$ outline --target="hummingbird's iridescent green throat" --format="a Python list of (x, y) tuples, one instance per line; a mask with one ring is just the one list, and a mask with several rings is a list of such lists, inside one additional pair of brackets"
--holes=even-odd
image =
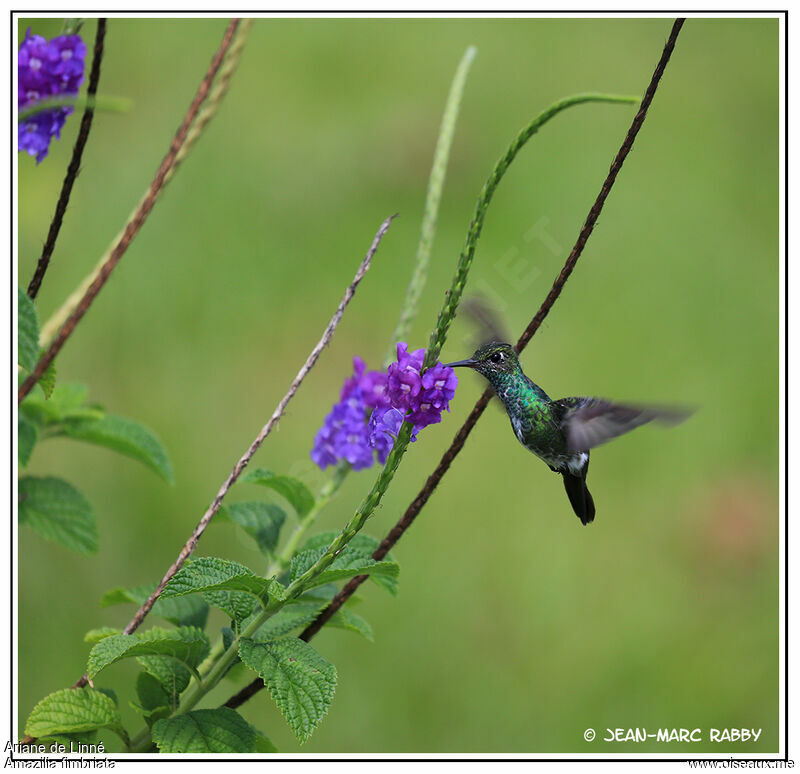
[(595, 515), (595, 506), (586, 484), (590, 449), (652, 420), (674, 425), (687, 418), (691, 412), (679, 409), (614, 404), (598, 398), (574, 397), (553, 400), (523, 372), (516, 352), (510, 344), (494, 341), (479, 348), (471, 358), (447, 364), (451, 367), (469, 367), (479, 372), (487, 379), (505, 407), (515, 434), (522, 444), (546, 463), (553, 471), (561, 474), (571, 505), (583, 524), (591, 522)]

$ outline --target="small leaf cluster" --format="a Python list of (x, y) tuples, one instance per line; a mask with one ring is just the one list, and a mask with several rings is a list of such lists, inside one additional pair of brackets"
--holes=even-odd
[[(283, 504), (256, 500), (225, 505), (222, 519), (251, 537), (275, 573), (260, 573), (236, 561), (210, 556), (189, 559), (171, 579), (151, 610), (169, 624), (127, 634), (108, 625), (88, 631), (84, 639), (91, 645), (86, 671), (90, 687), (55, 692), (38, 704), (27, 721), (25, 732), (38, 737), (69, 736), (112, 730), (133, 751), (157, 750), (168, 753), (219, 753), (276, 752), (271, 740), (230, 707), (196, 708), (197, 703), (222, 679), (239, 679), (249, 673), (262, 679), (268, 694), (301, 744), (308, 740), (331, 706), (337, 682), (337, 670), (321, 653), (297, 635), (317, 617), (339, 590), (339, 583), (363, 574), (394, 595), (397, 591), (399, 567), (391, 558), (378, 562), (371, 558), (379, 541), (359, 533), (327, 568), (292, 595), (290, 589), (322, 556), (338, 534), (327, 531), (297, 542), (297, 534), (305, 535), (321, 505), (301, 480), (259, 469), (246, 474), (239, 481), (266, 487), (281, 497), (294, 513), (295, 530), (286, 542), (286, 547), (297, 546), (291, 555), (278, 551), (283, 527), (291, 521)], [(147, 726), (133, 740), (122, 725), (115, 698), (92, 686), (104, 670), (131, 658), (141, 667), (135, 679), (135, 697), (130, 703)], [(359, 601), (354, 597), (328, 621), (330, 626), (351, 631), (373, 640), (371, 624), (351, 609)], [(155, 589), (155, 583), (128, 589), (120, 587), (109, 590), (100, 601), (103, 608), (124, 604), (141, 605)], [(209, 633), (209, 613), (212, 607), (222, 611), (227, 620), (217, 633), (213, 645)]]
[[(84, 385), (76, 383), (56, 383), (55, 369), (52, 365), (37, 384), (40, 389), (32, 391), (19, 406), (18, 421), (18, 461), (20, 470), (26, 468), (38, 443), (51, 438), (68, 438), (105, 447), (139, 461), (169, 483), (173, 483), (172, 467), (162, 444), (150, 430), (134, 420), (108, 413), (100, 406), (88, 402), (88, 390)], [(79, 553), (94, 553), (98, 547), (98, 536), (95, 515), (89, 502), (73, 485), (57, 477), (39, 477), (26, 475), (21, 477), (18, 484), (19, 520), (43, 536)], [(18, 293), (18, 348), (20, 373), (32, 371), (41, 353), (38, 346), (39, 326), (35, 306), (20, 287)]]

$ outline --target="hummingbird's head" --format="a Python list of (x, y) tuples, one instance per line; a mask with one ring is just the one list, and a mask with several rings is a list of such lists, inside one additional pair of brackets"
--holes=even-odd
[(502, 373), (511, 373), (517, 370), (519, 366), (517, 354), (510, 344), (493, 341), (482, 346), (468, 359), (447, 364), (451, 367), (470, 367), (477, 371), (487, 378)]

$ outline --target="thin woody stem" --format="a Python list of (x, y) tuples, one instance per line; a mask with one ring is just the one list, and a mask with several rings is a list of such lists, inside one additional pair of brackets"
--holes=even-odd
[[(253, 20), (243, 20), (238, 28), (206, 102), (191, 127), (181, 148), (175, 157), (174, 162), (165, 177), (159, 195), (163, 192), (211, 120), (216, 114), (229, 87), (231, 78), (236, 69)], [(57, 331), (74, 311), (110, 256), (112, 249), (122, 237), (130, 222), (135, 218), (138, 211), (148, 194), (149, 189), (137, 204), (125, 225), (91, 271), (65, 301), (42, 326), (39, 341), (39, 347), (48, 347)]]
[(75, 181), (79, 173), (82, 156), (91, 129), (95, 108), (93, 99), (97, 92), (103, 55), (107, 20), (99, 17), (94, 45), (92, 64), (87, 90), (87, 104), (83, 114), (78, 134), (67, 170), (46, 241), (33, 276), (28, 286), (27, 293), (31, 299), (35, 299), (38, 293), (49, 264), (68, 204)]
[[(580, 256), (599, 216), (608, 195), (641, 127), (675, 45), (677, 38), (685, 19), (677, 18), (637, 113), (581, 230), (574, 246), (554, 284), (541, 306), (515, 345), (518, 353), (522, 351), (538, 329), (560, 294)], [(469, 434), (488, 404), (493, 394), (490, 388), (482, 394), (435, 469), (401, 518), (385, 537), (372, 556), (377, 561), (383, 559), (413, 522), (464, 445)], [(369, 576), (362, 575), (351, 578), (321, 613), (301, 634), (299, 638), (307, 642), (312, 639)], [(224, 703), (232, 709), (240, 706), (265, 686), (261, 678), (257, 678)]]
[(205, 100), (239, 24), (239, 19), (234, 19), (229, 23), (219, 47), (171, 144), (170, 148), (159, 167), (147, 194), (95, 278), (32, 372), (18, 390), (18, 404), (26, 396), (48, 368), (106, 283), (110, 275), (145, 222), (157, 199), (159, 194), (202, 104)]
[[(368, 270), (372, 259), (383, 237), (395, 216), (393, 214), (382, 223), (356, 273), (319, 341), (313, 349), (268, 421), (236, 464), (180, 552), (177, 558), (149, 597), (137, 611), (122, 633), (130, 634), (138, 628), (172, 577), (177, 573), (194, 550), (199, 540), (213, 517), (218, 511), (225, 496), (247, 466), (254, 455), (280, 418), (302, 382), (316, 363), (322, 351), (328, 344), (359, 284)], [(76, 688), (86, 684), (88, 675), (85, 675), (71, 687)]]

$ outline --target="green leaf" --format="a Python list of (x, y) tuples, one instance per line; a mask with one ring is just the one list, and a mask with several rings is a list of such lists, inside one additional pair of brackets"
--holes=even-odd
[(83, 495), (65, 481), (53, 477), (41, 478), (28, 476), (20, 479), (18, 483), (19, 503), (19, 522), (27, 524), (44, 537), (79, 553), (92, 553), (97, 550), (98, 544), (96, 521), (90, 505)]
[(259, 629), (254, 638), (259, 641), (265, 641), (275, 639), (284, 635), (297, 628), (304, 627), (315, 619), (324, 605), (317, 602), (304, 602), (288, 605), (280, 610), (274, 615)]
[(127, 742), (128, 738), (115, 703), (108, 695), (87, 687), (76, 689), (63, 689), (47, 696), (33, 708), (25, 726), (25, 733), (34, 737), (41, 737), (49, 735), (79, 733), (104, 728), (111, 730)]
[[(55, 360), (52, 360), (37, 383), (47, 400), (51, 397), (56, 385), (56, 373)], [(40, 348), (38, 356), (40, 358), (45, 354), (45, 350)]]
[(140, 705), (143, 709), (150, 710), (169, 705), (171, 698), (165, 690), (160, 682), (148, 672), (144, 671), (138, 674), (136, 684), (137, 697), (139, 698)]
[(209, 651), (209, 642), (204, 632), (196, 627), (183, 627), (173, 630), (160, 629), (155, 627), (147, 632), (107, 637), (94, 646), (89, 656), (87, 671), (88, 676), (92, 678), (105, 668), (122, 659), (138, 656), (165, 656), (175, 660), (192, 670), (205, 658)]
[(211, 591), (209, 592), (204, 592), (202, 596), (208, 604), (224, 611), (230, 618), (239, 623), (250, 617), (259, 605), (258, 601), (251, 595), (245, 592), (229, 591)]
[(252, 570), (238, 563), (213, 557), (202, 557), (186, 563), (169, 582), (162, 593), (162, 598), (172, 597), (200, 592), (223, 591), (236, 591), (248, 593), (262, 603), (266, 602), (270, 595), (278, 594), (281, 587), (276, 581), (266, 579), (256, 575)]
[(183, 664), (168, 657), (160, 656), (140, 656), (136, 659), (143, 669), (159, 682), (169, 696), (173, 697), (172, 703), (176, 703), (180, 694), (186, 689), (191, 679), (191, 673)]
[(39, 333), (39, 325), (36, 310), (33, 302), (22, 288), (18, 285), (18, 363), (29, 372), (33, 371), (38, 359), (39, 347), (38, 343)]
[(44, 424), (52, 424), (58, 422), (67, 417), (84, 418), (96, 418), (104, 416), (104, 412), (96, 408), (84, 407), (88, 392), (85, 385), (77, 383), (63, 383), (56, 386), (48, 400), (36, 393), (30, 393), (23, 401), (20, 406), (20, 411), (34, 421)]
[(97, 643), (109, 636), (120, 635), (123, 630), (112, 627), (100, 627), (88, 631), (84, 636), (84, 642), (91, 643)]
[(38, 431), (36, 425), (27, 419), (21, 411), (18, 415), (18, 459), (20, 467), (25, 467), (28, 463), (38, 437)]
[(245, 637), (240, 641), (239, 652), (242, 662), (257, 673), (264, 681), (271, 695), (298, 739), (303, 743), (308, 739), (330, 706), (336, 686), (336, 671), (334, 666), (328, 662), (308, 644), (296, 638), (285, 638), (263, 643)]
[(274, 504), (255, 501), (256, 502), (237, 503), (230, 506), (227, 510), (228, 516), (255, 540), (260, 550), (267, 555), (271, 555), (277, 546), (280, 531), (286, 519), (286, 512), (281, 508)]
[(244, 475), (240, 481), (257, 484), (271, 488), (287, 500), (294, 508), (300, 520), (304, 519), (314, 506), (315, 500), (311, 492), (303, 482), (295, 478), (276, 474), (270, 471), (259, 468)]
[(370, 642), (374, 642), (374, 635), (371, 625), (362, 617), (346, 608), (342, 608), (334, 614), (328, 622), (327, 626), (345, 629), (360, 634)]
[[(399, 574), (399, 567), (396, 563), (387, 561), (376, 562), (369, 554), (352, 548), (349, 544), (330, 566), (309, 583), (308, 588), (353, 577), (359, 575), (377, 575), (395, 577)], [(325, 552), (328, 548), (320, 548), (303, 551), (291, 559), (290, 574), (291, 581), (295, 580), (308, 570)]]
[(179, 702), (177, 693), (170, 693), (164, 687), (153, 675), (145, 671), (138, 674), (136, 684), (136, 689), (139, 705), (131, 702), (132, 706), (144, 716), (151, 723), (155, 720), (168, 715), (177, 708)]
[(161, 753), (228, 753), (276, 752), (277, 750), (266, 737), (254, 728), (234, 710), (226, 707), (196, 710), (170, 718), (157, 721), (152, 727), (152, 738)]
[[(362, 532), (357, 534), (347, 546), (351, 549), (365, 553), (371, 556), (380, 545), (379, 540)], [(375, 574), (371, 574), (369, 579), (393, 595), (397, 596), (399, 583), (396, 576)], [(330, 531), (317, 534), (308, 540), (304, 546), (303, 550), (326, 547), (339, 535), (335, 532)], [(384, 558), (387, 561), (396, 562), (390, 551)]]
[(153, 433), (137, 422), (120, 416), (106, 415), (96, 419), (65, 418), (57, 434), (107, 447), (141, 462), (154, 471), (170, 484), (174, 483), (172, 468), (163, 446)]
[[(205, 628), (209, 612), (208, 604), (199, 596), (191, 596), (176, 598), (167, 598), (160, 596), (152, 607), (152, 613), (179, 626), (195, 626), (199, 628)], [(131, 603), (140, 606), (147, 600), (156, 588), (156, 584), (150, 584), (127, 589), (120, 587), (115, 588), (106, 593), (101, 600), (100, 607), (107, 607), (118, 604)]]

